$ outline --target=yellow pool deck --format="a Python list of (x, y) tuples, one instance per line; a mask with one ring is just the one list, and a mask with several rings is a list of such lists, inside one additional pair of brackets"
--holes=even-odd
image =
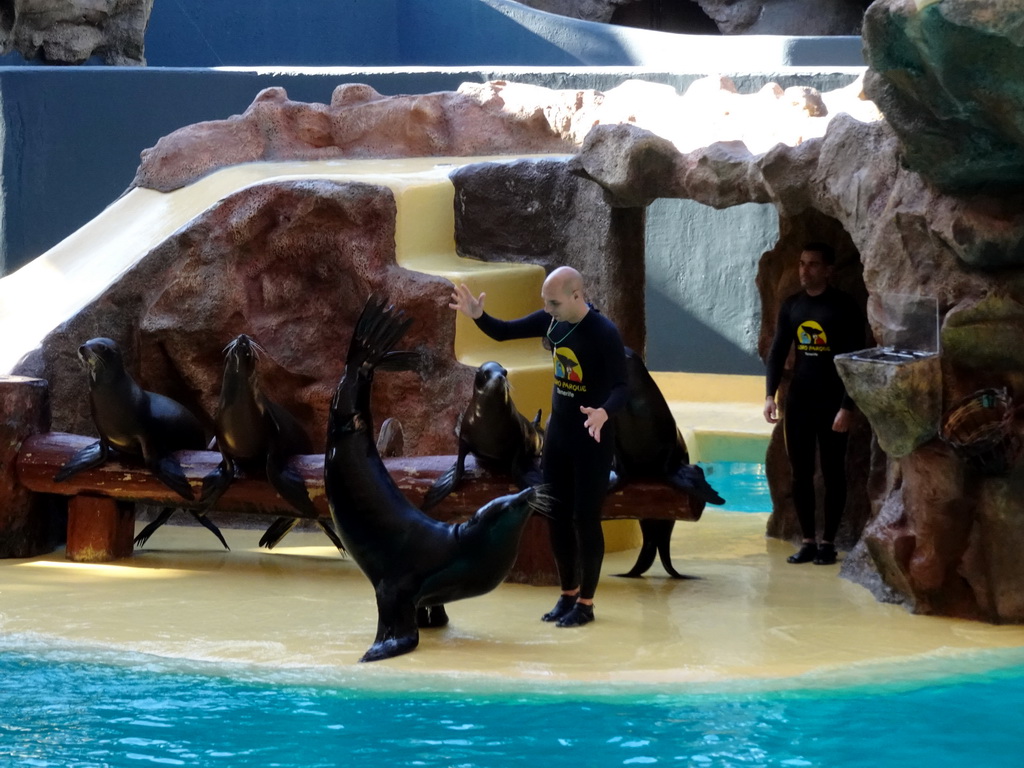
[(327, 668), (356, 684), (383, 685), (419, 677), (426, 685), (500, 687), (540, 681), (694, 685), (751, 679), (784, 686), (835, 685), (889, 674), (900, 676), (939, 660), (980, 650), (1024, 647), (1024, 628), (910, 615), (901, 607), (877, 603), (865, 589), (838, 577), (838, 566), (790, 565), (784, 562), (792, 547), (764, 537), (765, 515), (709, 510), (698, 524), (677, 524), (673, 556), (678, 570), (698, 578), (682, 581), (667, 579), (657, 563), (643, 580), (611, 577), (631, 566), (636, 552), (609, 554), (596, 601), (597, 622), (578, 629), (559, 629), (538, 619), (556, 599), (557, 589), (504, 584), (488, 595), (448, 605), (451, 622), (446, 628), (422, 631), (419, 649), (408, 655), (372, 664), (357, 663), (374, 636), (376, 616), (372, 587), (352, 561), (341, 558), (320, 533), (294, 532), (272, 553), (256, 548), (260, 530), (224, 529), (231, 551), (224, 551), (204, 528), (167, 525), (132, 559), (106, 565), (69, 564), (60, 551), (33, 559), (0, 561), (0, 633), (5, 643), (22, 636), (37, 642), (152, 654), (160, 657), (284, 668)]

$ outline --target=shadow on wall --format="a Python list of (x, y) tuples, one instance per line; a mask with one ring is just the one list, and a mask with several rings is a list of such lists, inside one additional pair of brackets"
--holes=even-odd
[(647, 365), (651, 370), (744, 375), (764, 375), (764, 365), (757, 355), (744, 349), (683, 308), (671, 297), (649, 285), (646, 296), (647, 306)]

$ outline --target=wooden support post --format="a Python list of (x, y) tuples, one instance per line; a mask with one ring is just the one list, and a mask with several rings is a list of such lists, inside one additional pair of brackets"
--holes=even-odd
[(135, 505), (131, 502), (119, 502), (113, 499), (99, 496), (78, 495), (70, 498), (68, 513), (68, 536), (66, 554), (68, 560), (79, 562), (105, 562), (132, 556), (134, 547)]
[(11, 376), (0, 376), (0, 557), (9, 558), (31, 557), (51, 550), (50, 527), (41, 499), (20, 484), (16, 471), (16, 460), (24, 442), (31, 434), (48, 431), (50, 424), (50, 413), (47, 381), (40, 379)]

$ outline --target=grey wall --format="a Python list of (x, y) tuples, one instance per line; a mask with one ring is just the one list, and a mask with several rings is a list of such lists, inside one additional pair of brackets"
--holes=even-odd
[(757, 354), (761, 306), (755, 280), (760, 255), (775, 246), (779, 234), (778, 215), (774, 206), (750, 204), (718, 210), (688, 200), (657, 200), (648, 208), (646, 246), (647, 363), (653, 370), (741, 374), (761, 374), (765, 370)]

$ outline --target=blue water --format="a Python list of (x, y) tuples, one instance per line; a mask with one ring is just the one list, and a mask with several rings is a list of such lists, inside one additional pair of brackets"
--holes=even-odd
[(707, 480), (726, 502), (724, 506), (715, 508), (724, 510), (751, 513), (772, 512), (772, 504), (767, 482), (764, 464), (758, 463), (730, 461), (699, 462), (705, 473)]
[(689, 692), (679, 686), (669, 691), (648, 688), (602, 695), (592, 690), (560, 690), (554, 693), (381, 692), (307, 684), (285, 684), (185, 672), (151, 660), (112, 664), (9, 651), (0, 655), (0, 766), (241, 766), (349, 766), (445, 768), (511, 766), (590, 768), (651, 765), (696, 768), (763, 766), (842, 768), (1019, 767), (1023, 764), (1024, 667), (1017, 652), (1012, 665), (988, 671), (907, 682), (822, 690), (749, 690)]

